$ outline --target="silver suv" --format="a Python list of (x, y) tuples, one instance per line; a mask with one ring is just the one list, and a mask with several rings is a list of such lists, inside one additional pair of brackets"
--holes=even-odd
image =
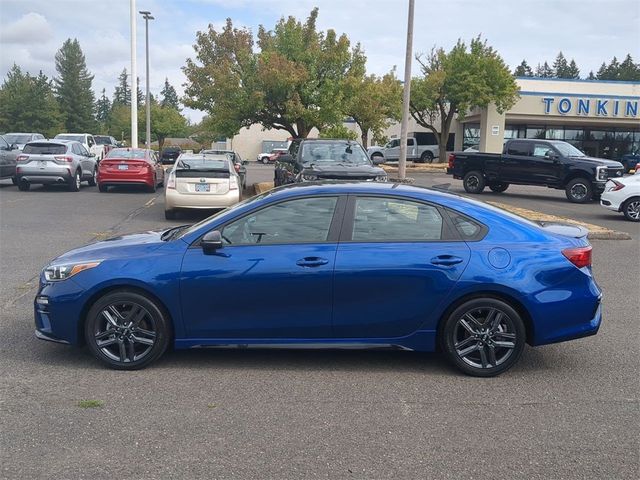
[(86, 180), (90, 186), (95, 186), (97, 177), (97, 164), (95, 155), (91, 154), (81, 143), (75, 141), (57, 140), (41, 140), (27, 143), (24, 147), (21, 155), (17, 156), (16, 176), (18, 187), (22, 191), (28, 191), (31, 184), (67, 184), (69, 191), (79, 191), (81, 182)]

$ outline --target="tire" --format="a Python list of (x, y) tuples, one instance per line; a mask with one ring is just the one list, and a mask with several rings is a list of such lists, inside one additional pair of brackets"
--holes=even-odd
[(29, 191), (30, 187), (31, 186), (29, 182), (22, 180), (18, 182), (18, 189), (21, 191)]
[(444, 321), (440, 337), (441, 346), (449, 361), (465, 374), (481, 377), (489, 377), (498, 375), (509, 369), (518, 361), (526, 342), (526, 330), (522, 318), (509, 304), (494, 298), (475, 298), (464, 303), (455, 309)]
[(105, 184), (98, 184), (98, 186), (99, 192), (104, 193), (108, 192), (108, 186)]
[(433, 153), (430, 151), (424, 151), (420, 158), (420, 162), (423, 163), (432, 163), (434, 158)]
[(477, 171), (471, 171), (464, 176), (463, 183), (464, 188), (467, 193), (476, 194), (481, 194), (485, 187), (485, 181), (484, 177), (482, 173)]
[(152, 180), (152, 185), (148, 186), (150, 185), (147, 186), (147, 191), (150, 193), (155, 193), (157, 189), (157, 179), (154, 177)]
[(88, 185), (93, 187), (97, 185), (97, 170), (94, 168), (92, 175), (92, 176), (88, 181)]
[(13, 185), (17, 185), (18, 183), (17, 179), (14, 175), (12, 178), (11, 176), (11, 180)]
[(170, 220), (171, 220), (175, 219), (177, 215), (175, 210), (165, 210), (165, 219)]
[(622, 211), (626, 219), (630, 221), (636, 222), (640, 222), (640, 197), (631, 197), (624, 202), (622, 207)]
[(268, 157), (263, 157), (261, 161), (262, 161), (262, 163), (266, 165), (267, 163), (268, 165), (269, 161)]
[(629, 167), (628, 163), (624, 161), (619, 162), (622, 164), (623, 168), (623, 173), (629, 173), (631, 169)]
[(111, 368), (121, 370), (136, 370), (144, 367), (161, 356), (168, 347), (170, 338), (170, 322), (163, 308), (143, 294), (124, 289), (111, 292), (98, 299), (88, 312), (84, 327), (85, 340), (94, 357)]
[(69, 191), (73, 192), (77, 192), (80, 190), (81, 178), (81, 171), (77, 169), (74, 175), (69, 181), (68, 187)]
[(497, 193), (501, 193), (507, 190), (509, 186), (509, 184), (508, 183), (498, 182), (499, 183), (494, 183), (489, 185), (489, 187), (492, 191)]
[(578, 177), (569, 181), (565, 188), (566, 198), (573, 203), (588, 203), (592, 198), (593, 191), (590, 180), (582, 177)]

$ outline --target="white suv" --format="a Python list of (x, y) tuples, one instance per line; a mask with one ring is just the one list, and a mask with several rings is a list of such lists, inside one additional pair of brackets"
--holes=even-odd
[(59, 139), (78, 142), (83, 144), (86, 149), (92, 154), (94, 154), (97, 162), (103, 159), (106, 153), (105, 150), (105, 145), (99, 144), (95, 141), (93, 135), (85, 133), (62, 133), (55, 136), (55, 139)]

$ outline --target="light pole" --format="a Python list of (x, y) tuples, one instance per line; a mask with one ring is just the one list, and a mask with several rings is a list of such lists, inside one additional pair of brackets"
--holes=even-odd
[(155, 19), (151, 15), (149, 11), (139, 11), (140, 14), (142, 14), (145, 21), (146, 52), (146, 148), (150, 149), (151, 136), (150, 129), (151, 122), (150, 121), (150, 93), (149, 64), (149, 46), (148, 25), (148, 21)]
[[(131, 148), (138, 148), (138, 134), (137, 111), (137, 73), (136, 50), (136, 37), (137, 33), (136, 28), (136, 0), (130, 0), (130, 18), (131, 40), (131, 120)], [(133, 101), (135, 94), (136, 101)]]
[(412, 46), (413, 38), (414, 8), (414, 0), (409, 0), (408, 22), (407, 31), (407, 36), (403, 93), (403, 104), (401, 130), (400, 149), (398, 168), (398, 175), (401, 180), (404, 180), (406, 176), (406, 166), (408, 126), (411, 78)]

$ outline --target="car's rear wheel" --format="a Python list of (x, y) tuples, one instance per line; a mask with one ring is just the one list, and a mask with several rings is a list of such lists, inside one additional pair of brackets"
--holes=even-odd
[(478, 194), (484, 190), (485, 186), (485, 181), (484, 177), (482, 173), (477, 171), (471, 171), (464, 176), (463, 183), (464, 188), (467, 193)]
[(105, 193), (108, 191), (108, 186), (105, 184), (98, 184), (98, 188), (100, 192)]
[(81, 174), (80, 170), (77, 170), (74, 175), (73, 175), (69, 181), (68, 187), (69, 191), (73, 192), (77, 192), (80, 190), (81, 182)]
[(93, 186), (92, 187), (97, 185), (97, 169), (94, 169), (92, 175), (92, 176), (88, 181), (89, 186)]
[(420, 158), (420, 162), (423, 163), (432, 163), (434, 157), (432, 152), (430, 151), (424, 151)]
[(526, 339), (526, 331), (523, 320), (513, 307), (500, 300), (492, 298), (477, 298), (468, 301), (459, 306), (445, 319), (440, 338), (444, 352), (452, 363), (466, 374), (484, 377), (495, 376), (507, 370), (517, 362), (523, 350)]
[(177, 215), (175, 210), (165, 210), (165, 219), (170, 220), (171, 220), (175, 219)]
[(509, 186), (509, 184), (507, 183), (499, 182), (497, 183), (493, 183), (489, 185), (489, 187), (492, 191), (497, 193), (501, 193), (507, 190)]
[(163, 354), (169, 343), (170, 331), (169, 320), (161, 307), (148, 297), (139, 293), (125, 290), (121, 290), (107, 294), (94, 303), (87, 315), (85, 326), (85, 340), (95, 358), (114, 369), (131, 370), (142, 368), (158, 358)]
[(269, 162), (269, 161), (268, 157), (263, 157), (262, 159), (262, 163), (264, 164), (268, 164)]
[(148, 192), (153, 193), (155, 193), (157, 188), (157, 179), (154, 177), (153, 177), (151, 185), (148, 185), (147, 188)]
[(633, 197), (628, 199), (623, 203), (622, 210), (624, 214), (625, 218), (631, 221), (638, 222), (640, 221), (640, 197)]
[(18, 182), (18, 189), (21, 191), (29, 191), (30, 187), (30, 183), (24, 180), (22, 180)]
[(569, 201), (573, 203), (588, 203), (592, 198), (592, 189), (591, 182), (585, 178), (579, 177), (573, 179), (566, 185), (565, 190), (566, 196)]
[(13, 185), (17, 185), (18, 183), (17, 179), (14, 175), (12, 178), (11, 176), (11, 180)]

